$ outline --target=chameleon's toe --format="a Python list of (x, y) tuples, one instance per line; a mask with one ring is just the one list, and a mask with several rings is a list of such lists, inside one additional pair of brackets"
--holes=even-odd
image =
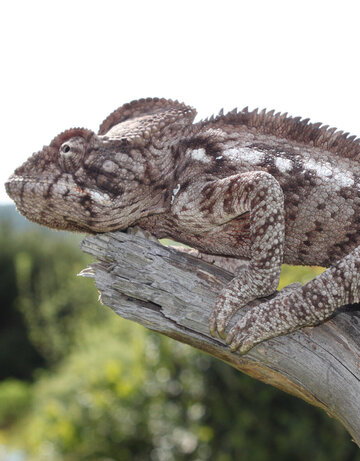
[(212, 337), (220, 336), (223, 339), (225, 339), (226, 335), (225, 329), (226, 325), (221, 318), (221, 311), (220, 311), (216, 308), (215, 308), (211, 315), (210, 320), (210, 333)]
[(212, 316), (212, 317), (210, 320), (210, 333), (212, 337), (220, 336), (224, 341), (226, 337), (225, 326), (223, 328), (219, 328), (219, 325), (218, 325), (216, 316)]
[(243, 341), (243, 340), (246, 336), (246, 332), (241, 329), (240, 322), (239, 322), (231, 329), (226, 338), (226, 342), (229, 346), (232, 352), (234, 352), (239, 348)]
[(213, 337), (217, 335), (224, 340), (226, 339), (226, 327), (230, 319), (237, 309), (233, 304), (230, 305), (225, 303), (220, 297), (213, 311), (210, 318), (210, 332)]
[(247, 352), (259, 342), (256, 337), (254, 326), (254, 322), (251, 315), (251, 311), (240, 320), (237, 323), (229, 332), (226, 338), (226, 342), (229, 346), (232, 352), (238, 351), (243, 354)]
[(239, 333), (238, 335), (234, 336), (232, 340), (228, 343), (231, 351), (234, 352), (238, 350), (241, 354), (245, 354), (257, 344), (257, 341), (251, 340), (251, 337), (244, 333), (243, 334)]
[(216, 337), (216, 332), (217, 334), (216, 327), (216, 312), (217, 312), (216, 308), (215, 308), (212, 313), (210, 317), (209, 322), (210, 333), (212, 337)]
[(226, 331), (225, 331), (227, 323), (228, 323), (228, 318), (231, 316), (224, 315), (224, 313), (225, 312), (221, 311), (218, 316), (217, 321), (217, 327), (218, 335), (219, 335), (221, 339), (225, 340), (226, 338)]

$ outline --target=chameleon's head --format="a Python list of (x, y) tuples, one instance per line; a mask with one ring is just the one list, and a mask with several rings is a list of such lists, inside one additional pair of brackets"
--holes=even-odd
[(50, 144), (31, 157), (15, 171), (6, 184), (7, 193), (15, 202), (19, 211), (29, 219), (43, 225), (58, 229), (91, 232), (102, 232), (125, 229), (141, 218), (150, 214), (161, 212), (166, 194), (166, 182), (173, 168), (171, 146), (189, 130), (196, 113), (194, 109), (176, 101), (154, 98), (147, 98), (125, 104), (108, 116), (100, 126), (98, 135), (89, 130), (76, 128), (60, 133)]
[(110, 140), (105, 136), (99, 136), (90, 130), (80, 129), (70, 129), (57, 136), (50, 144), (31, 156), (23, 165), (17, 168), (6, 184), (7, 193), (14, 200), (19, 211), (28, 219), (51, 228), (74, 231), (95, 232), (102, 232), (118, 229), (124, 229), (146, 214), (146, 207), (151, 208), (153, 203), (148, 203), (145, 192), (148, 187), (145, 183), (143, 158), (124, 140)]

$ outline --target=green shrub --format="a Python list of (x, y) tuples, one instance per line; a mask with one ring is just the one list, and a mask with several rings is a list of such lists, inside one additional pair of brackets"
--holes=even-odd
[(214, 431), (202, 422), (205, 410), (201, 401), (204, 394), (204, 379), (201, 365), (205, 357), (190, 348), (148, 332), (143, 328), (127, 321), (113, 322), (107, 329), (91, 328), (82, 340), (82, 345), (59, 368), (56, 374), (43, 376), (34, 386), (34, 401), (33, 410), (20, 436), (35, 460), (141, 460), (184, 459), (207, 445)]
[(107, 326), (89, 328), (79, 340), (78, 347), (62, 364), (54, 374), (46, 374), (35, 384), (32, 411), (19, 433), (19, 446), (24, 443), (32, 461), (131, 461), (184, 461), (188, 460), (217, 461), (243, 460), (247, 461), (288, 460), (301, 461), (308, 458), (317, 461), (354, 461), (360, 459), (360, 454), (341, 425), (333, 421), (322, 411), (244, 375), (229, 366), (191, 348), (148, 331), (130, 322), (113, 318)]
[(29, 409), (31, 401), (31, 387), (29, 384), (19, 380), (12, 379), (8, 379), (0, 382), (0, 427), (5, 428), (21, 418), (26, 412)]

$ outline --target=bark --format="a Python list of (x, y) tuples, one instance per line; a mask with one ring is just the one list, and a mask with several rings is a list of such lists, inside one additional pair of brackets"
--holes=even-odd
[[(230, 351), (223, 341), (209, 336), (208, 320), (218, 292), (232, 277), (231, 273), (191, 256), (138, 236), (117, 232), (87, 236), (81, 244), (82, 250), (94, 256), (98, 260), (80, 274), (94, 278), (103, 303), (111, 308), (116, 314), (139, 323), (150, 329), (197, 348), (224, 361), (251, 376), (296, 396), (315, 406), (322, 408), (332, 417), (340, 421), (350, 433), (356, 443), (360, 446), (360, 314), (358, 305), (343, 308), (331, 319), (322, 325), (312, 328), (306, 328), (288, 335), (272, 339), (257, 346), (244, 356)], [(246, 306), (232, 320), (231, 325), (250, 308)]]

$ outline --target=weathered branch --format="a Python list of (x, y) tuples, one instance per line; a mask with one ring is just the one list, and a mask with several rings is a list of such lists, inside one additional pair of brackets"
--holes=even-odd
[[(191, 345), (224, 361), (254, 377), (303, 399), (311, 404), (322, 408), (331, 416), (339, 420), (349, 431), (356, 443), (360, 446), (360, 312), (353, 307), (344, 309), (323, 325), (313, 328), (307, 328), (289, 335), (273, 339), (257, 346), (244, 356), (231, 352), (223, 342), (210, 336), (208, 326), (208, 319), (217, 294), (222, 286), (232, 278), (230, 273), (190, 256), (137, 236), (116, 232), (87, 237), (82, 243), (82, 250), (96, 257), (98, 261), (91, 266), (91, 270), (84, 270), (82, 275), (94, 277), (103, 303), (111, 307), (118, 315), (142, 324), (150, 329)], [(243, 316), (247, 309), (242, 309), (238, 315)]]

